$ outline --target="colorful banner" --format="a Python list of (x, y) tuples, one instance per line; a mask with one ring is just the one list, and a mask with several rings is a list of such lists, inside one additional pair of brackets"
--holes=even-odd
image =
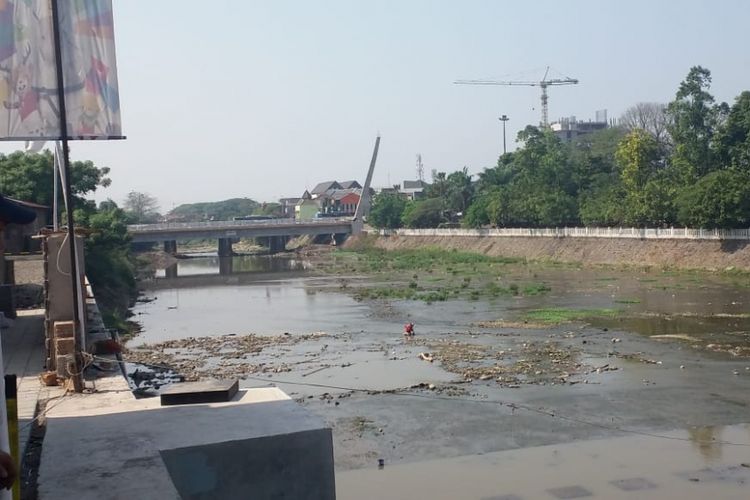
[[(56, 140), (61, 139), (51, 2), (47, 0), (0, 0), (0, 140)], [(114, 38), (112, 0), (51, 0), (58, 2), (63, 68), (63, 75), (69, 139), (77, 140), (122, 138)]]

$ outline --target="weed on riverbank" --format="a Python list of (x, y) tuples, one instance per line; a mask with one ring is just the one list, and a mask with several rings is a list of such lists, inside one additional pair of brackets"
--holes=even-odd
[(516, 268), (527, 265), (525, 259), (496, 257), (466, 252), (444, 250), (430, 247), (410, 250), (387, 251), (373, 247), (360, 246), (355, 250), (350, 249), (337, 251), (331, 263), (326, 266), (326, 271), (337, 274), (368, 274), (378, 283), (360, 287), (353, 287), (349, 290), (357, 300), (375, 299), (418, 300), (430, 303), (462, 298), (476, 301), (482, 297), (490, 298), (540, 295), (548, 292), (552, 289), (544, 282), (518, 282), (510, 278), (509, 266)]
[(612, 318), (617, 317), (619, 311), (612, 309), (579, 309), (557, 308), (548, 308), (544, 309), (538, 309), (527, 311), (524, 316), (524, 320), (547, 324), (557, 324), (574, 321), (580, 321), (593, 318), (600, 318), (607, 317)]

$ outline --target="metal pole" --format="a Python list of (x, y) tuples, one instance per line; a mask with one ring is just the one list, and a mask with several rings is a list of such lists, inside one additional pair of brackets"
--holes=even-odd
[(503, 124), (503, 154), (507, 154), (506, 145), (506, 123), (509, 119), (506, 115), (502, 115), (499, 119)]
[(64, 191), (66, 210), (68, 239), (70, 254), (70, 271), (72, 290), (73, 316), (76, 333), (74, 360), (74, 373), (72, 377), (75, 392), (83, 392), (83, 383), (80, 353), (82, 349), (80, 332), (81, 324), (81, 318), (79, 312), (79, 302), (81, 298), (78, 294), (79, 287), (78, 280), (78, 266), (73, 217), (73, 211), (69, 154), (67, 119), (65, 96), (59, 11), (58, 0), (52, 0), (51, 4), (57, 83), (57, 89), (62, 149), (63, 153), (60, 159), (64, 177), (65, 187)]

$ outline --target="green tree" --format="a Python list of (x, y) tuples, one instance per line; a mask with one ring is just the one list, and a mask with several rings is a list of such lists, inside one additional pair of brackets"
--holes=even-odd
[(370, 213), (368, 217), (368, 222), (376, 228), (381, 228), (394, 229), (402, 226), (402, 218), (407, 203), (405, 199), (398, 194), (390, 193), (384, 193), (375, 197)]
[(258, 207), (260, 203), (248, 198), (235, 198), (217, 202), (202, 202), (198, 203), (182, 204), (170, 211), (170, 215), (181, 218), (186, 221), (223, 220), (230, 220), (234, 217), (246, 216), (253, 214)]
[(406, 206), (402, 218), (403, 225), (410, 228), (433, 228), (438, 226), (443, 220), (443, 200), (436, 198), (429, 198), (422, 200), (409, 202)]
[(468, 167), (463, 168), (448, 175), (446, 179), (447, 186), (447, 191), (445, 195), (445, 208), (454, 214), (460, 212), (464, 214), (474, 198), (474, 186), (471, 179), (471, 175), (468, 174)]
[(129, 216), (110, 199), (101, 203), (98, 210), (89, 204), (82, 208), (77, 209), (74, 215), (79, 226), (87, 228), (88, 235), (84, 241), (84, 249), (86, 274), (90, 281), (106, 326), (126, 332), (128, 327), (125, 321), (137, 294), (135, 275), (136, 263), (131, 251), (131, 239), (127, 231)]
[(683, 183), (688, 184), (717, 168), (713, 145), (714, 137), (724, 114), (729, 110), (726, 104), (716, 105), (714, 97), (709, 93), (711, 82), (711, 74), (709, 70), (698, 66), (691, 68), (686, 78), (680, 85), (674, 100), (666, 107), (669, 120), (668, 131), (674, 142), (674, 149), (671, 160), (673, 165), (677, 170)]
[(717, 154), (722, 166), (745, 172), (750, 172), (750, 91), (744, 91), (737, 98), (730, 110), (725, 123), (720, 129), (717, 135)]
[(710, 173), (682, 191), (677, 200), (679, 222), (687, 226), (702, 228), (725, 228), (750, 227), (750, 173), (733, 170), (722, 170)]
[(622, 222), (639, 226), (672, 224), (675, 220), (674, 199), (677, 193), (678, 183), (672, 170), (661, 169), (659, 159), (659, 146), (652, 135), (640, 129), (636, 129), (628, 134), (620, 144), (616, 153), (616, 159), (619, 166), (624, 196), (624, 205), (621, 215)]
[(615, 154), (616, 160), (620, 167), (621, 177), (624, 187), (629, 195), (641, 190), (658, 170), (658, 148), (656, 140), (646, 132), (640, 129), (635, 129), (626, 136), (619, 146)]
[(433, 169), (432, 176), (432, 182), (426, 189), (426, 196), (429, 198), (444, 198), (447, 196), (450, 186), (447, 180), (447, 176), (445, 172), (438, 172)]
[[(40, 153), (28, 153), (19, 151), (6, 155), (0, 153), (0, 183), (3, 193), (11, 197), (52, 207), (54, 188), (53, 179), (54, 173), (53, 169), (54, 159), (50, 151), (46, 150)], [(71, 192), (73, 196), (74, 206), (78, 207), (85, 203), (84, 196), (93, 193), (99, 187), (106, 187), (110, 185), (111, 181), (107, 176), (111, 170), (107, 167), (97, 167), (90, 161), (75, 161), (70, 163), (71, 179)]]
[(254, 215), (259, 215), (277, 217), (281, 216), (282, 212), (282, 208), (280, 203), (272, 202), (264, 202), (257, 206), (252, 213)]

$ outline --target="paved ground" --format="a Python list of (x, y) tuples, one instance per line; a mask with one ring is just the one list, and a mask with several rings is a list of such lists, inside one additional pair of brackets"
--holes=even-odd
[(680, 432), (670, 433), (662, 438), (638, 436), (579, 442), (400, 465), (368, 468), (337, 473), (337, 496), (338, 500), (415, 499), (444, 500), (497, 500), (566, 499), (591, 498), (612, 500), (625, 499), (695, 500), (746, 499), (750, 488), (750, 424), (722, 428), (716, 439), (702, 439), (698, 436)]
[(9, 328), (3, 329), (0, 335), (2, 342), (3, 362), (6, 374), (13, 374), (17, 375), (19, 427), (19, 439), (22, 452), (27, 442), (38, 400), (53, 398), (62, 394), (63, 390), (58, 387), (45, 387), (40, 383), (39, 374), (43, 371), (44, 355), (44, 311), (40, 309), (18, 311), (18, 316)]

